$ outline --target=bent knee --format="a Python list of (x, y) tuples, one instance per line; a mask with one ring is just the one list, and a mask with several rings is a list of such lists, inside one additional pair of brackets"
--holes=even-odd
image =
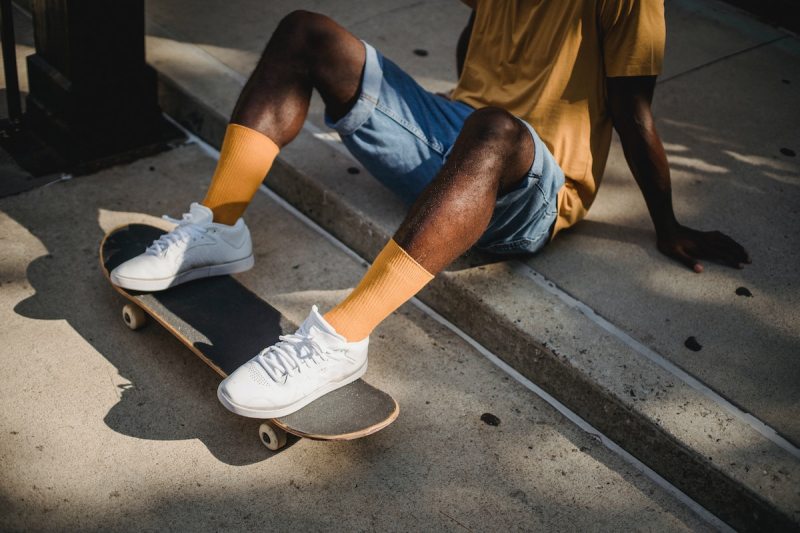
[(295, 46), (310, 50), (319, 50), (330, 45), (330, 41), (336, 37), (336, 23), (330, 18), (321, 14), (304, 10), (295, 10), (284, 17), (280, 22), (275, 32), (284, 35)]
[(294, 10), (282, 18), (278, 25), (278, 29), (293, 30), (293, 32), (302, 32), (316, 29), (330, 21), (330, 18), (322, 14), (305, 10)]
[(482, 139), (500, 142), (506, 142), (515, 143), (528, 134), (527, 129), (519, 119), (505, 109), (489, 106), (480, 109), (471, 114), (465, 122), (465, 129), (467, 128)]

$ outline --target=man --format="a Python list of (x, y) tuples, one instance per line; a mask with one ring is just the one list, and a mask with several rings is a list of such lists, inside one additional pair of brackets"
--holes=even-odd
[(739, 267), (750, 260), (742, 247), (720, 232), (701, 232), (679, 225), (673, 213), (668, 165), (650, 110), (656, 77), (662, 65), (665, 32), (662, 0), (474, 1), (466, 2), (474, 9), (458, 44), (459, 82), (450, 100), (425, 91), (393, 63), (325, 16), (298, 10), (281, 21), (242, 92), (225, 135), (219, 161), (204, 201), (192, 207), (173, 231), (158, 240), (143, 254), (113, 271), (112, 281), (130, 289), (157, 290), (198, 277), (242, 271), (253, 264), (250, 236), (241, 216), (279, 151), (297, 135), (306, 117), (312, 88), (322, 94), (328, 123), (339, 132), (344, 144), (374, 176), (412, 205), (406, 218), (351, 295), (323, 316), (315, 306), (298, 331), (262, 351), (221, 383), (217, 396), (228, 409), (245, 416), (272, 418), (293, 412), (316, 398), (361, 376), (366, 371), (369, 334), (382, 320), (420, 290), (436, 274), (472, 246), (497, 253), (535, 253), (558, 233), (584, 217), (595, 196), (608, 155), (613, 125), (619, 133), (628, 163), (642, 192), (654, 224), (658, 249), (699, 273), (704, 258)]

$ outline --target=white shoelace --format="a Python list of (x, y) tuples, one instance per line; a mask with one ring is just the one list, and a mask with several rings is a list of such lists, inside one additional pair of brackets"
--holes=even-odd
[(172, 223), (177, 225), (173, 230), (163, 235), (155, 241), (146, 249), (146, 253), (153, 255), (159, 255), (163, 253), (172, 246), (181, 243), (187, 243), (195, 238), (207, 233), (207, 229), (192, 222), (192, 217), (190, 213), (185, 213), (181, 220), (175, 219), (163, 214), (162, 218)]
[[(304, 366), (309, 368), (312, 363), (316, 365), (329, 359), (339, 359), (338, 354), (344, 355), (346, 350), (325, 351), (314, 338), (307, 334), (295, 333), (295, 334), (280, 335), (278, 343), (265, 349), (255, 359), (274, 382), (284, 382), (290, 377), (302, 372)], [(352, 359), (345, 355), (346, 360)]]

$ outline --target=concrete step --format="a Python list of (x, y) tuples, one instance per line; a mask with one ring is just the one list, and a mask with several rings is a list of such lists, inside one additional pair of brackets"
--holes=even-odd
[[(196, 146), (185, 146), (157, 156), (0, 200), (0, 323), (0, 400), (4, 406), (0, 424), (0, 463), (3, 467), (0, 530), (128, 530), (135, 521), (137, 530), (400, 530), (707, 531), (724, 526), (691, 502), (654, 481), (569, 420), (529, 388), (509, 376), (459, 336), (413, 304), (407, 304), (380, 326), (371, 339), (368, 380), (397, 397), (402, 411), (396, 423), (369, 438), (336, 444), (299, 439), (277, 454), (267, 451), (257, 440), (258, 421), (231, 415), (216, 400), (217, 375), (156, 323), (131, 333), (118, 315), (123, 301), (108, 285), (99, 270), (96, 249), (105, 231), (127, 222), (158, 222), (161, 214), (179, 215), (202, 191), (216, 162)], [(256, 267), (237, 279), (279, 309), (290, 322), (300, 323), (312, 304), (331, 307), (359, 280), (367, 266), (319, 234), (265, 194), (259, 192), (247, 214), (257, 253)], [(490, 413), (500, 424), (487, 424)]]
[[(466, 331), (516, 369), (596, 426), (614, 441), (738, 529), (793, 528), (800, 523), (797, 484), (800, 474), (799, 449), (764, 423), (738, 408), (705, 384), (601, 316), (534, 270), (528, 262), (495, 260), (469, 253), (434, 281), (419, 298)], [(266, 184), (364, 258), (371, 260), (397, 227), (403, 215), (404, 207), (344, 152), (334, 136), (320, 128), (320, 105), (315, 102), (307, 125), (293, 144), (283, 151)], [(218, 53), (204, 45), (195, 46), (160, 22), (149, 25), (148, 60), (161, 74), (163, 108), (176, 120), (214, 146), (219, 146), (234, 101), (246, 78), (245, 66), (252, 60), (239, 55)]]

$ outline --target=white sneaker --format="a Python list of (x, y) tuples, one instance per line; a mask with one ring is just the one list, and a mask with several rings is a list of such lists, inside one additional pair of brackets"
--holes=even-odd
[(301, 408), (323, 395), (358, 379), (366, 372), (369, 338), (356, 342), (349, 342), (335, 331), (319, 313), (317, 307), (313, 306), (310, 314), (295, 334), (281, 336), (278, 343), (265, 349), (226, 378), (218, 387), (218, 398), (227, 409), (242, 416), (257, 418), (275, 418), (285, 416)]
[(192, 202), (189, 213), (184, 214), (181, 221), (165, 217), (178, 225), (173, 230), (163, 235), (149, 246), (144, 253), (125, 262), (113, 270), (110, 275), (112, 283), (126, 289), (145, 291), (157, 291), (198, 278), (241, 272), (250, 269), (254, 263), (250, 233), (242, 218), (232, 226), (213, 222), (213, 213), (208, 207)]

